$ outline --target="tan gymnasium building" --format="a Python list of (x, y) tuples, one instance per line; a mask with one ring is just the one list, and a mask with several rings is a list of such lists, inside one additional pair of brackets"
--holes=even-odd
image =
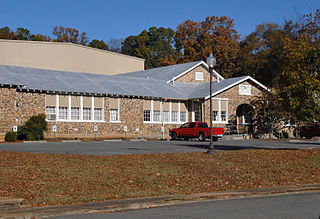
[(168, 137), (169, 130), (189, 121), (209, 121), (209, 98), (213, 99), (213, 125), (219, 127), (226, 127), (232, 124), (237, 127), (250, 125), (250, 101), (261, 94), (266, 87), (249, 76), (225, 79), (215, 71), (212, 94), (209, 93), (209, 73), (207, 64), (202, 61), (175, 65), (147, 70), (143, 70), (144, 60), (124, 55), (72, 44), (60, 43), (20, 41), (0, 40), (0, 135), (2, 140), (6, 132), (11, 131), (14, 126), (22, 124), (32, 116), (41, 113), (46, 115), (49, 126), (45, 137), (77, 138), (92, 137), (108, 138), (113, 137)]

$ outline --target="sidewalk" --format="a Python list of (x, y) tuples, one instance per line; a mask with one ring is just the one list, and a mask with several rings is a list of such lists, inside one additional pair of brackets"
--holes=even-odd
[(206, 201), (232, 199), (238, 199), (255, 197), (286, 194), (301, 193), (320, 192), (320, 184), (312, 184), (308, 185), (280, 187), (276, 188), (243, 190), (228, 192), (224, 192), (206, 193), (186, 195), (179, 195), (155, 197), (140, 198), (120, 200), (114, 200), (102, 202), (96, 202), (73, 205), (37, 207), (26, 207), (9, 209), (7, 210), (1, 209), (1, 204), (4, 205), (9, 204), (4, 201), (0, 203), (0, 218), (23, 218), (27, 219), (32, 218), (42, 218), (52, 216), (59, 216), (77, 214), (84, 214), (108, 212), (130, 210), (135, 209), (156, 207), (188, 203)]

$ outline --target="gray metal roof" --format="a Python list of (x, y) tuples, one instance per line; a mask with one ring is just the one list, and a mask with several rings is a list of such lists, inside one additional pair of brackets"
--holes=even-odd
[[(24, 67), (6, 66), (0, 66), (0, 84), (15, 85), (23, 86), (22, 89), (27, 90), (66, 92), (113, 95), (138, 96), (161, 98), (190, 99), (188, 98), (206, 98), (209, 94), (209, 83), (182, 83), (184, 82), (167, 83), (162, 80), (157, 80), (149, 78), (131, 77), (124, 75), (118, 76), (114, 76), (91, 74), (49, 70)], [(219, 83), (213, 82), (213, 93), (244, 79), (246, 77), (240, 77), (238, 78), (234, 78), (222, 80)]]
[(173, 65), (145, 70), (143, 71), (133, 72), (117, 75), (120, 76), (125, 76), (134, 77), (155, 79), (159, 80), (168, 81), (177, 76), (185, 72), (191, 68), (202, 62), (200, 61), (195, 61), (197, 62), (192, 62), (188, 63)]

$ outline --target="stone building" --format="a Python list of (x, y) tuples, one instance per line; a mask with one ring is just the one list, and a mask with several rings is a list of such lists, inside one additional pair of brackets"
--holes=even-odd
[[(42, 113), (46, 115), (49, 126), (46, 135), (49, 138), (53, 136), (67, 138), (100, 137), (104, 138), (113, 137), (130, 137), (149, 136), (168, 137), (168, 130), (177, 127), (188, 121), (209, 121), (209, 73), (207, 64), (202, 61), (194, 62), (116, 75), (105, 75), (22, 67), (0, 65), (0, 136), (4, 136), (6, 132), (11, 131), (13, 126), (22, 124), (32, 115)], [(233, 124), (237, 126), (250, 124), (249, 105), (251, 99), (259, 96), (266, 87), (249, 76), (225, 79), (215, 71), (213, 86), (213, 126), (224, 127)]]

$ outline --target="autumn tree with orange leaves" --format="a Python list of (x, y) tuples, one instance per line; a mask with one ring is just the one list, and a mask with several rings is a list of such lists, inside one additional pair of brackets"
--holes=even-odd
[[(188, 20), (178, 26), (175, 35), (175, 47), (181, 54), (178, 60), (175, 61), (178, 63), (183, 63), (201, 60), (205, 60), (212, 51), (217, 60), (217, 63), (215, 69), (226, 78), (231, 77), (235, 66), (238, 50), (239, 52), (239, 36), (234, 27), (233, 19), (223, 16), (222, 17), (212, 16), (205, 19), (206, 21), (196, 22)], [(172, 57), (167, 57), (163, 59), (173, 62)]]
[(56, 38), (52, 40), (55, 42), (68, 42), (77, 44), (86, 45), (88, 44), (88, 39), (85, 32), (84, 32), (80, 34), (78, 30), (74, 28), (58, 26), (54, 26), (52, 34), (57, 37)]

